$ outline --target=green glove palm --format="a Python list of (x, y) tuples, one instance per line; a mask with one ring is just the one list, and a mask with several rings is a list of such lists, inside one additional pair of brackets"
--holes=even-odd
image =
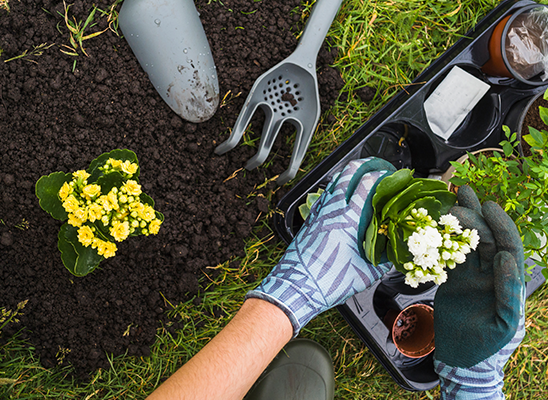
[(468, 187), (461, 187), (458, 194), (458, 206), (452, 208), (450, 212), (459, 219), (463, 228), (476, 228), (481, 239), (477, 251), (469, 254), (465, 263), (448, 272), (448, 281), (438, 289), (435, 299), (435, 308), (436, 360), (454, 367), (469, 368), (492, 356), (509, 343), (516, 334), (523, 310), (524, 292), (524, 260), (522, 243), (515, 224), (497, 204), (489, 202), (481, 206), (473, 190)]

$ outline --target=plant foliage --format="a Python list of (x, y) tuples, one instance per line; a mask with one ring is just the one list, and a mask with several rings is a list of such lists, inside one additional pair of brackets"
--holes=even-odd
[(75, 276), (85, 276), (96, 268), (102, 260), (114, 256), (117, 249), (115, 242), (120, 242), (131, 236), (157, 234), (164, 217), (160, 212), (154, 210), (154, 202), (151, 197), (142, 192), (138, 183), (139, 169), (137, 157), (133, 151), (116, 149), (93, 160), (87, 170), (82, 170), (68, 174), (57, 172), (41, 177), (36, 184), (35, 190), (41, 207), (54, 218), (62, 221), (69, 220), (61, 227), (58, 237), (58, 246), (63, 264)]
[[(522, 137), (531, 147), (531, 155), (525, 156), (517, 152), (519, 141), (516, 133), (512, 133), (508, 127), (504, 125), (505, 140), (500, 143), (503, 153), (495, 151), (489, 156), (481, 153), (477, 156), (468, 153), (469, 158), (462, 164), (455, 162), (450, 162), (456, 169), (453, 177), (449, 181), (457, 186), (466, 184), (474, 189), (482, 203), (489, 200), (496, 202), (505, 210), (515, 223), (520, 233), (524, 247), (525, 258), (533, 257), (537, 265), (541, 266), (543, 275), (548, 279), (548, 248), (546, 240), (548, 232), (548, 157), (545, 150), (548, 143), (548, 131), (529, 128), (529, 134)], [(548, 109), (540, 106), (540, 115), (544, 123), (548, 124)], [(527, 267), (529, 274), (535, 265)], [(548, 90), (544, 97), (548, 99)]]
[(434, 221), (439, 220), (440, 216), (447, 213), (456, 201), (456, 196), (447, 190), (447, 184), (438, 180), (413, 177), (413, 171), (408, 169), (401, 169), (381, 181), (378, 186), (372, 201), (373, 211), (373, 216), (366, 232), (364, 246), (366, 258), (376, 266), (381, 262), (381, 257), (385, 251), (388, 258), (399, 271), (406, 275), (405, 264), (414, 259), (406, 243), (410, 235), (414, 233), (416, 229), (408, 224), (413, 210), (424, 209)]

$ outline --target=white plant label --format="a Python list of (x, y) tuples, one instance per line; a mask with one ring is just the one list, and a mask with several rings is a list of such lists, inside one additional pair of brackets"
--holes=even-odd
[(433, 132), (447, 141), (449, 138), (489, 89), (489, 85), (460, 68), (455, 66), (427, 99), (424, 104), (424, 108), (429, 125)]

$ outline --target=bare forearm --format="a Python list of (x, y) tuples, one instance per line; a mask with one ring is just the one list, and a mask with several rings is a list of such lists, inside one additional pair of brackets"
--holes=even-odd
[(249, 299), (243, 305), (232, 321), (209, 343), (197, 354), (149, 396), (148, 400), (171, 399), (183, 399), (187, 400), (196, 399), (221, 399), (225, 400), (242, 399), (249, 389), (275, 356), (291, 338), (293, 331), (291, 323), (285, 314), (277, 307), (267, 302), (257, 299)]

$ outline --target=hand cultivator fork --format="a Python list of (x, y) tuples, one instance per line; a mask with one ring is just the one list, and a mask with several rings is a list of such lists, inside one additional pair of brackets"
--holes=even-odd
[(259, 77), (254, 84), (239, 115), (229, 138), (215, 149), (216, 154), (223, 154), (232, 149), (237, 145), (257, 108), (260, 107), (264, 112), (266, 117), (257, 153), (246, 163), (245, 168), (249, 170), (258, 167), (266, 160), (281, 127), (286, 121), (296, 127), (296, 137), (293, 151), (288, 169), (278, 177), (277, 182), (281, 185), (294, 178), (304, 157), (320, 117), (320, 104), (316, 71), (316, 58), (322, 43), (343, 0), (318, 0), (311, 13), (296, 49), (291, 55)]

